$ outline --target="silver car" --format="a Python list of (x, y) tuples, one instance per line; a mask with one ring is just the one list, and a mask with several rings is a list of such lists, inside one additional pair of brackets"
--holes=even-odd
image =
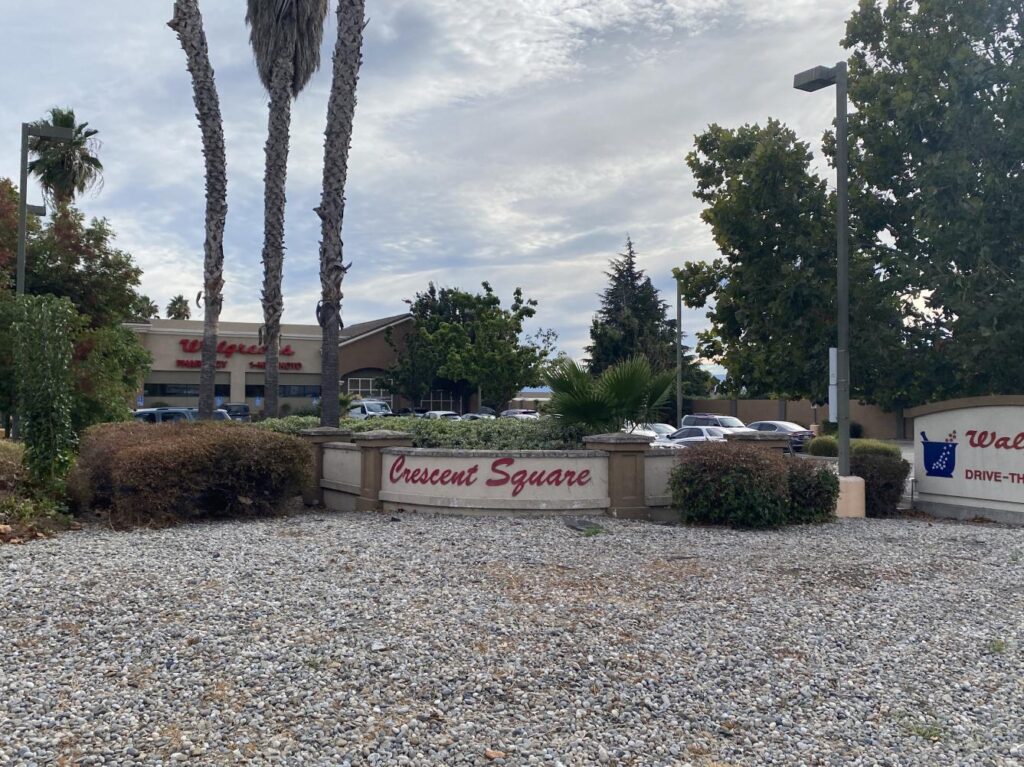
[(702, 442), (722, 442), (726, 441), (725, 432), (722, 428), (713, 426), (684, 426), (673, 433), (667, 438), (671, 441), (678, 444), (690, 444)]

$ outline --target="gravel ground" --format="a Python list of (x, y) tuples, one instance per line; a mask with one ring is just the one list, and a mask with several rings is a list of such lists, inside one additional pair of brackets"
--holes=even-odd
[(0, 623), (0, 764), (559, 765), (1024, 765), (1024, 529), (918, 521), (854, 521), (765, 533), (688, 529), (602, 520), (609, 533), (586, 536), (556, 519), (524, 520), (336, 515), (322, 512), (256, 522), (192, 525), (169, 530), (118, 533), (96, 528), (21, 547), (0, 547), (4, 597)]

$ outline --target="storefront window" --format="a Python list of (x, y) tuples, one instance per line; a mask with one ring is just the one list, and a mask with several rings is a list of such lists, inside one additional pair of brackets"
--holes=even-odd
[[(144, 397), (199, 397), (199, 385), (188, 383), (145, 383), (143, 389)], [(230, 384), (215, 384), (215, 397), (230, 398)]]
[[(279, 397), (305, 398), (320, 397), (320, 385), (279, 385)], [(265, 388), (263, 384), (247, 384), (245, 387), (245, 394), (246, 398), (255, 398), (264, 396)]]
[(428, 410), (454, 410), (453, 403), (454, 401), (451, 393), (443, 390), (435, 390), (430, 392), (426, 398), (422, 399), (419, 406)]
[(382, 400), (392, 405), (393, 401), (391, 392), (382, 386), (380, 379), (365, 377), (354, 377), (346, 379), (346, 390), (349, 395), (356, 396), (362, 399), (369, 399)]

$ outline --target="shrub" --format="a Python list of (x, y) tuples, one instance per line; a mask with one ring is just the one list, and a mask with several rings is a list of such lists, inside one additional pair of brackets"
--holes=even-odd
[[(820, 424), (820, 433), (823, 435), (833, 435), (837, 433), (839, 425), (835, 422), (825, 421)], [(863, 436), (863, 427), (859, 422), (850, 421), (850, 433), (851, 439), (860, 438)]]
[(21, 444), (6, 440), (0, 440), (0, 496), (6, 493), (13, 493), (24, 480), (25, 474), (23, 463), (23, 449)]
[(203, 422), (154, 426), (145, 424), (106, 424), (86, 430), (81, 453), (70, 483), (78, 508), (88, 505), (107, 510), (115, 525), (165, 524), (202, 516), (250, 516), (271, 512), (281, 501), (299, 492), (308, 478), (313, 458), (305, 442), (290, 436), (233, 423)]
[(21, 542), (35, 538), (47, 537), (59, 530), (67, 529), (71, 521), (63, 512), (63, 508), (53, 500), (43, 496), (38, 497), (0, 494), (0, 542)]
[(780, 454), (750, 445), (723, 443), (710, 443), (683, 453), (670, 478), (673, 506), (680, 511), (682, 521), (724, 524), (740, 527), (770, 527), (784, 524), (790, 515), (790, 498), (787, 459)]
[[(582, 449), (583, 430), (565, 424), (558, 418), (545, 418), (534, 420), (522, 420), (507, 418), (461, 421), (409, 417), (374, 418), (362, 420), (342, 419), (340, 426), (355, 433), (378, 430), (402, 431), (412, 435), (414, 446), (426, 448), (513, 450), (546, 449)], [(296, 434), (303, 429), (319, 426), (319, 418), (291, 416), (286, 418), (270, 419), (252, 425), (258, 428), (284, 433)]]
[[(851, 441), (851, 455), (886, 455), (897, 458), (901, 457), (901, 452), (899, 446), (895, 444), (873, 439), (857, 439)], [(808, 448), (809, 454), (818, 456), (833, 457), (838, 456), (838, 440), (833, 436), (820, 436), (813, 439)]]
[(895, 515), (911, 468), (910, 464), (898, 455), (894, 457), (886, 454), (860, 453), (855, 452), (851, 457), (851, 473), (864, 479), (865, 485), (865, 503), (867, 517), (887, 517)]
[(801, 459), (789, 460), (789, 523), (808, 523), (828, 521), (834, 517), (839, 493), (839, 478), (829, 465)]

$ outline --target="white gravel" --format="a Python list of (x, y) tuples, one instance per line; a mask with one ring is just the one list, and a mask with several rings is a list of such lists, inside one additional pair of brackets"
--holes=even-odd
[(1024, 756), (1024, 529), (907, 520), (871, 520), (759, 533), (677, 528), (601, 520), (609, 534), (586, 536), (556, 519), (523, 520), (337, 515), (321, 512), (265, 521), (191, 525), (169, 530), (118, 533), (96, 528), (21, 547), (0, 546), (3, 598), (0, 622), (0, 764), (575, 765), (1023, 765)]

